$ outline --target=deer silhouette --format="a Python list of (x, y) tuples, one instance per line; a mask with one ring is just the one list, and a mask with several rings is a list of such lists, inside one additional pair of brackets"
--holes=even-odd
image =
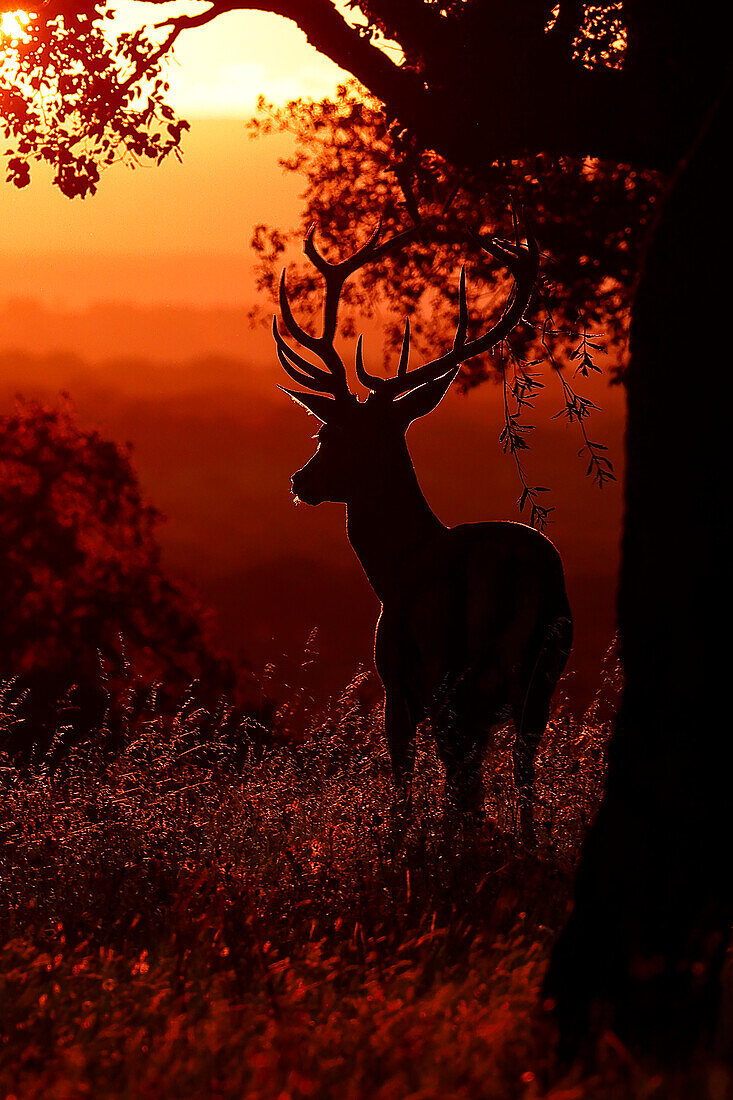
[(316, 454), (291, 478), (294, 497), (312, 506), (326, 501), (346, 503), (348, 537), (382, 605), (375, 636), (375, 663), (385, 690), (384, 724), (396, 785), (407, 793), (414, 766), (416, 727), (428, 718), (446, 771), (446, 793), (460, 809), (477, 809), (482, 798), (481, 763), (493, 728), (512, 717), (515, 729), (513, 764), (523, 830), (531, 833), (535, 754), (547, 724), (552, 693), (567, 660), (572, 640), (572, 623), (560, 557), (550, 541), (534, 529), (517, 522), (484, 522), (447, 528), (431, 510), (419, 486), (405, 438), (408, 425), (437, 407), (465, 361), (501, 343), (520, 320), (530, 299), (540, 263), (537, 245), (528, 233), (525, 244), (515, 222), (515, 244), (477, 235), (481, 247), (508, 268), (513, 284), (500, 320), (483, 335), (469, 340), (465, 265), (460, 274), (458, 324), (452, 348), (434, 361), (409, 371), (410, 326), (407, 320), (396, 376), (377, 378), (365, 370), (362, 336), (356, 347), (356, 377), (370, 393), (362, 402), (349, 390), (343, 361), (334, 346), (340, 295), (348, 276), (401, 243), (408, 232), (381, 242), (381, 226), (355, 255), (335, 264), (326, 260), (315, 244), (313, 227), (305, 238), (304, 251), (325, 280), (323, 332), (315, 337), (294, 320), (283, 273), (279, 289), (282, 318), (291, 338), (322, 362), (316, 365), (285, 341), (274, 318), (273, 329), (280, 364), (303, 389), (283, 391), (321, 421)]

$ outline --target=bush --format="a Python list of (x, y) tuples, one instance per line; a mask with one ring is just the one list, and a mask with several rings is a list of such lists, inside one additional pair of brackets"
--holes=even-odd
[(104, 439), (98, 432), (81, 428), (70, 404), (65, 398), (54, 409), (21, 399), (13, 413), (0, 418), (0, 553), (4, 566), (0, 600), (0, 676), (16, 678), (17, 691), (24, 695), (28, 721), (15, 732), (18, 749), (37, 741), (46, 749), (61, 705), (67, 725), (86, 731), (100, 724), (123, 690), (129, 692), (132, 666), (136, 686), (144, 694), (157, 682), (159, 701), (176, 698), (195, 679), (201, 679), (209, 701), (233, 686), (233, 672), (213, 647), (210, 620), (192, 592), (166, 577), (155, 532), (162, 516), (144, 500), (128, 449)]

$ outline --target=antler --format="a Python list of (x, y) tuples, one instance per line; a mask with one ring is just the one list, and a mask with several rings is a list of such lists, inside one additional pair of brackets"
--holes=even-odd
[(406, 230), (379, 244), (382, 228), (382, 219), (367, 242), (350, 257), (338, 263), (330, 263), (319, 251), (314, 241), (315, 225), (310, 226), (304, 242), (304, 252), (324, 278), (325, 290), (322, 335), (312, 336), (295, 319), (288, 299), (284, 270), (280, 280), (279, 297), (283, 320), (290, 334), (297, 342), (320, 358), (326, 369), (315, 365), (291, 348), (278, 330), (277, 319), (273, 317), (273, 334), (276, 342), (278, 358), (285, 371), (293, 380), (310, 389), (341, 399), (350, 396), (344, 364), (334, 346), (337, 324), (338, 305), (343, 287), (348, 278), (364, 265), (379, 258), (390, 249), (403, 243), (416, 233), (417, 226)]
[(362, 336), (358, 339), (356, 357), (356, 371), (359, 381), (373, 393), (393, 400), (426, 383), (433, 382), (451, 373), (455, 375), (462, 364), (471, 358), (489, 350), (506, 338), (520, 321), (529, 302), (539, 269), (539, 250), (536, 242), (529, 232), (526, 233), (526, 245), (522, 243), (518, 221), (515, 214), (514, 220), (515, 244), (504, 243), (488, 236), (472, 234), (479, 245), (507, 267), (513, 276), (512, 288), (500, 319), (489, 331), (473, 340), (467, 340), (468, 314), (466, 291), (465, 264), (461, 271), (459, 286), (459, 319), (452, 348), (445, 355), (410, 372), (407, 371), (410, 333), (409, 319), (406, 324), (397, 375), (386, 379), (369, 374), (364, 367)]

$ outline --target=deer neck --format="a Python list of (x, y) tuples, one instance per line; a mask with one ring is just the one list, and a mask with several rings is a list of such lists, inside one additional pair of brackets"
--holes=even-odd
[(365, 479), (358, 493), (347, 505), (347, 535), (379, 599), (384, 603), (398, 596), (410, 567), (410, 560), (424, 545), (446, 530), (429, 506), (422, 492), (405, 441), (382, 475)]

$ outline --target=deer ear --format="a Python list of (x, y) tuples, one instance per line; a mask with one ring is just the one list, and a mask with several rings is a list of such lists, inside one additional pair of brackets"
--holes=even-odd
[(320, 394), (294, 391), (278, 386), (284, 392), (295, 402), (303, 407), (310, 413), (317, 417), (322, 423), (326, 423), (336, 407), (336, 403), (333, 399)]
[(460, 368), (458, 365), (445, 374), (432, 381), (426, 383), (395, 401), (394, 406), (401, 421), (406, 425), (434, 410), (443, 398), (454, 380)]

